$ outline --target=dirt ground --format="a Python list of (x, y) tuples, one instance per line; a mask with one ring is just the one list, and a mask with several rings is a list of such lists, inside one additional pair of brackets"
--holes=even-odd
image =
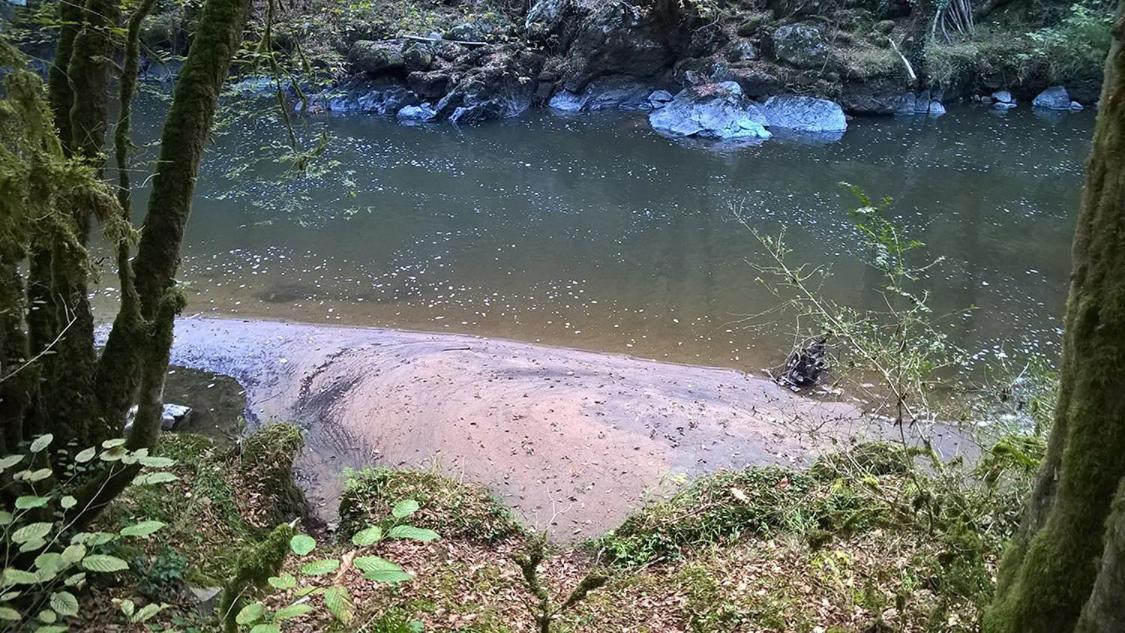
[[(318, 517), (332, 525), (345, 469), (369, 466), (432, 468), (488, 486), (532, 528), (546, 530), (559, 542), (593, 537), (619, 524), (635, 506), (702, 473), (759, 464), (801, 464), (820, 451), (854, 439), (898, 435), (887, 423), (866, 419), (851, 404), (818, 400), (791, 393), (769, 381), (733, 370), (671, 364), (502, 340), (380, 329), (335, 327), (255, 320), (192, 318), (177, 321), (173, 364), (233, 376), (244, 387), (249, 424), (294, 421), (306, 430), (307, 447), (298, 461), (298, 476)], [(944, 452), (958, 451), (956, 438), (950, 434), (937, 438)], [(175, 389), (170, 383), (167, 400), (175, 402)]]

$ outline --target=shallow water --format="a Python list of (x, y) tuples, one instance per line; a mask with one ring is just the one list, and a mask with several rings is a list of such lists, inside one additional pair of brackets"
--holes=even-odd
[[(630, 114), (561, 116), (539, 111), (524, 118), (459, 130), (446, 124), (411, 129), (373, 118), (329, 118), (302, 122), (301, 136), (313, 140), (321, 128), (330, 133), (330, 145), (316, 164), (323, 175), (296, 178), (270, 159), (244, 165), (237, 153), (285, 142), (282, 127), (267, 118), (228, 122), (207, 156), (187, 237), (181, 279), (189, 283), (189, 311), (466, 333), (633, 354), (650, 358), (755, 369), (778, 363), (791, 340), (791, 317), (742, 320), (777, 304), (747, 261), (761, 261), (762, 249), (748, 231), (730, 220), (735, 205), (766, 235), (785, 231), (796, 260), (832, 264), (831, 296), (858, 305), (873, 305), (877, 277), (855, 257), (859, 244), (845, 212), (852, 199), (837, 183), (853, 182), (874, 196), (893, 196), (898, 219), (934, 254), (948, 258), (925, 282), (938, 314), (976, 306), (954, 327), (957, 342), (986, 356), (1055, 355), (1069, 267), (1069, 244), (1094, 114), (1080, 113), (1046, 120), (1023, 108), (1005, 115), (964, 106), (937, 120), (856, 119), (841, 142), (822, 144), (773, 141), (758, 145), (720, 147), (668, 140), (649, 130), (643, 116)], [(138, 135), (153, 138), (159, 105), (141, 103)], [(102, 306), (116, 293), (105, 287)]]

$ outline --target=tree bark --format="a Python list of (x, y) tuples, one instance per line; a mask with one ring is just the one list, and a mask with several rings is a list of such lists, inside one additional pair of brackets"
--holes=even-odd
[(1102, 557), (1102, 565), (1089, 601), (1085, 606), (1076, 629), (1076, 633), (1117, 633), (1125, 630), (1125, 480), (1118, 492), (1113, 512), (1107, 526), (1104, 551)]
[(1112, 549), (1119, 533), (1105, 527), (1117, 489), (1125, 476), (1125, 236), (1125, 47), (1125, 2), (1120, 2), (1112, 43), (1106, 65), (1102, 97), (1073, 248), (1073, 269), (1066, 314), (1058, 405), (1047, 457), (1029, 503), (1023, 526), (1002, 562), (996, 599), (984, 618), (984, 630), (989, 633), (1064, 633), (1075, 631), (1082, 610), (1091, 597), (1101, 564), (1115, 566)]

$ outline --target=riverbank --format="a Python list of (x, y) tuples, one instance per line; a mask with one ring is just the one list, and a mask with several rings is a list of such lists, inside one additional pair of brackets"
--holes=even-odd
[[(1111, 15), (1107, 9), (1071, 2), (1027, 3), (1013, 0), (984, 3), (974, 9), (970, 26), (951, 27), (948, 6), (932, 16), (930, 8), (899, 2), (775, 2), (700, 0), (681, 2), (643, 2), (575, 0), (428, 2), (391, 1), (375, 4), (304, 6), (275, 15), (269, 43), (295, 72), (283, 79), (296, 110), (309, 113), (340, 112), (387, 116), (411, 125), (439, 119), (464, 124), (517, 116), (537, 105), (570, 112), (612, 109), (655, 111), (682, 95), (725, 83), (739, 88), (739, 99), (731, 99), (738, 126), (693, 131), (678, 115), (675, 122), (654, 121), (654, 127), (676, 136), (762, 137), (780, 131), (839, 132), (844, 112), (853, 115), (941, 115), (944, 103), (983, 98), (1009, 104), (998, 92), (1026, 104), (1050, 86), (1065, 86), (1070, 93), (1041, 107), (1068, 110), (1072, 101), (1089, 107), (1097, 100)], [(143, 37), (150, 51), (181, 52), (190, 38), (191, 11), (177, 8), (147, 20)], [(235, 87), (238, 92), (274, 94), (274, 82), (256, 77)], [(778, 103), (759, 111), (770, 97), (789, 99), (796, 94), (818, 103)], [(148, 75), (164, 77), (170, 69), (157, 62)], [(304, 90), (292, 89), (295, 76)]]
[[(853, 405), (801, 397), (768, 381), (731, 370), (660, 363), (619, 356), (467, 336), (228, 319), (192, 318), (178, 321), (172, 359), (174, 364), (232, 375), (244, 385), (252, 425), (293, 420), (305, 430), (306, 448), (296, 462), (297, 476), (317, 517), (333, 525), (345, 469), (372, 466), (429, 468), (488, 487), (528, 525), (564, 541), (590, 538), (616, 526), (648, 497), (706, 473), (755, 465), (803, 465), (825, 449), (898, 433), (883, 422), (864, 419)], [(938, 439), (938, 447), (950, 455), (958, 449), (956, 439), (947, 432)]]

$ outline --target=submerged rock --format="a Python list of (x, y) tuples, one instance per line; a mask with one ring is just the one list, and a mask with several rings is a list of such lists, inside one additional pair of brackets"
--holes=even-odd
[(833, 101), (805, 96), (784, 95), (771, 97), (760, 107), (768, 126), (771, 130), (780, 129), (803, 133), (839, 133), (845, 131), (847, 127), (846, 117), (841, 106)]
[(746, 97), (736, 82), (725, 82), (716, 84), (705, 84), (684, 89), (663, 108), (649, 115), (650, 124), (655, 130), (677, 136), (722, 139), (770, 138), (770, 132), (765, 128), (767, 119), (761, 109)]
[(1034, 108), (1038, 108), (1052, 110), (1070, 110), (1072, 101), (1066, 88), (1062, 86), (1053, 86), (1043, 91), (1035, 97), (1032, 104)]

